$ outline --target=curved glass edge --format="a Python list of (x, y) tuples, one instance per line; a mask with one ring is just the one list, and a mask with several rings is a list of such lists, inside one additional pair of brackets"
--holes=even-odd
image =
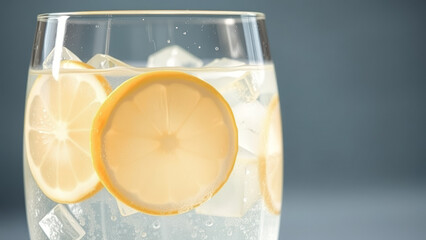
[(37, 17), (38, 21), (43, 21), (49, 19), (53, 19), (65, 16), (76, 17), (81, 17), (102, 16), (109, 17), (118, 16), (145, 15), (149, 16), (174, 15), (194, 15), (210, 17), (214, 16), (219, 17), (223, 16), (226, 17), (234, 16), (239, 17), (243, 16), (248, 17), (254, 17), (260, 19), (264, 19), (265, 15), (260, 12), (242, 11), (227, 11), (205, 10), (111, 10), (109, 11), (87, 11), (69, 12), (47, 13), (39, 14)]

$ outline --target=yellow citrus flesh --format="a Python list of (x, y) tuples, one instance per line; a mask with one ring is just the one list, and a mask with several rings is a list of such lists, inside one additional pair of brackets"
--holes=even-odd
[[(51, 75), (40, 75), (36, 80), (27, 98), (25, 126), (25, 142), (26, 154), (31, 172), (36, 182), (45, 195), (57, 202), (66, 203), (77, 202), (89, 197), (98, 191), (102, 187), (92, 165), (90, 150), (90, 130), (93, 119), (98, 109), (111, 90), (106, 80), (101, 76), (79, 73), (61, 73), (56, 79)], [(62, 61), (60, 69), (74, 69), (83, 70), (93, 68), (89, 65), (76, 61)]]
[(274, 96), (269, 106), (263, 132), (261, 136), (262, 140), (261, 141), (259, 163), (259, 173), (261, 189), (265, 204), (272, 213), (279, 214), (281, 210), (282, 193), (283, 165), (282, 134), (279, 100), (278, 96)]
[(171, 71), (159, 71), (139, 75), (126, 81), (111, 94), (101, 107), (93, 122), (92, 133), (92, 153), (95, 169), (104, 186), (119, 200), (129, 206), (142, 212), (154, 215), (166, 215), (182, 213), (190, 210), (207, 200), (217, 192), (227, 180), (234, 165), (238, 147), (236, 125), (231, 109), (222, 96), (211, 86), (196, 77), (184, 73)]

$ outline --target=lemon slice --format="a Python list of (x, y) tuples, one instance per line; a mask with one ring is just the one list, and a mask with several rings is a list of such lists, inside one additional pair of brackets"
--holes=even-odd
[(279, 101), (278, 95), (272, 98), (272, 99), (268, 109), (262, 134), (261, 135), (261, 141), (259, 163), (259, 174), (261, 190), (265, 204), (272, 213), (279, 214), (281, 210), (282, 193), (283, 163), (282, 137), (281, 120)]
[[(93, 118), (101, 104), (111, 90), (106, 80), (101, 76), (79, 73), (61, 73), (57, 79), (50, 75), (40, 75), (36, 80), (27, 98), (25, 126), (25, 145), (29, 167), (36, 182), (45, 195), (57, 202), (66, 203), (77, 202), (89, 197), (102, 187), (92, 165), (90, 153), (90, 130)], [(93, 67), (77, 61), (63, 61), (60, 65), (62, 69), (71, 69), (86, 70)]]
[(92, 130), (92, 154), (96, 171), (105, 187), (120, 201), (137, 210), (151, 215), (166, 215), (182, 213), (190, 210), (207, 200), (217, 192), (227, 180), (234, 165), (238, 147), (236, 124), (230, 107), (221, 95), (211, 86), (196, 77), (181, 72), (159, 71), (139, 75), (130, 79), (117, 88), (103, 104), (95, 118)]

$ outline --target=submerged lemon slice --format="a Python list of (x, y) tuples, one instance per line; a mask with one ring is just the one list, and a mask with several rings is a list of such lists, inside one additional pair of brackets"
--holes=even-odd
[(190, 210), (207, 200), (217, 192), (227, 180), (233, 168), (238, 148), (236, 124), (230, 107), (224, 99), (212, 86), (193, 76), (180, 72), (161, 71), (142, 74), (130, 79), (117, 88), (104, 103), (96, 116), (92, 130), (92, 154), (96, 171), (103, 184), (117, 199), (136, 210), (155, 215), (165, 215), (182, 213)]
[[(94, 170), (91, 159), (90, 150), (90, 130), (93, 118), (101, 104), (111, 90), (106, 80), (100, 76), (81, 73), (61, 73), (56, 79), (51, 75), (40, 75), (36, 80), (27, 98), (25, 126), (25, 148), (29, 167), (36, 182), (45, 195), (57, 202), (66, 203), (77, 202), (89, 197), (102, 187)], [(63, 61), (60, 65), (62, 69), (70, 69), (85, 70), (93, 67), (83, 63), (74, 61)]]
[(271, 212), (275, 214), (279, 214), (281, 210), (283, 173), (283, 161), (282, 138), (281, 118), (279, 100), (278, 96), (274, 96), (268, 108), (268, 112), (266, 116), (265, 123), (261, 137), (261, 141), (259, 163), (259, 172), (261, 191), (266, 205)]

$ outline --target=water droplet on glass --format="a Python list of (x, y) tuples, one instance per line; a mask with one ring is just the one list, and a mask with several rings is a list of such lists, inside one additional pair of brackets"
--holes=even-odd
[(146, 232), (142, 232), (141, 234), (142, 238), (144, 238), (148, 235), (147, 234)]
[(175, 29), (176, 29), (180, 28), (176, 26)]
[(217, 51), (219, 50), (219, 47), (216, 47), (214, 48), (216, 52)]
[(183, 31), (183, 35), (187, 35), (187, 34), (186, 30), (184, 33)]
[(232, 229), (228, 229), (226, 234), (228, 235), (226, 236), (232, 236), (233, 232)]
[(201, 46), (198, 46), (198, 49), (201, 49)]
[(143, 21), (146, 19), (142, 18), (142, 22)]
[(112, 217), (111, 215), (111, 220), (114, 221), (118, 220), (117, 219), (117, 217), (113, 215)]
[(170, 38), (168, 41), (167, 39), (167, 43), (170, 43), (171, 42)]
[(155, 229), (159, 229), (160, 227), (160, 222), (156, 220), (156, 221), (153, 222), (152, 227)]

